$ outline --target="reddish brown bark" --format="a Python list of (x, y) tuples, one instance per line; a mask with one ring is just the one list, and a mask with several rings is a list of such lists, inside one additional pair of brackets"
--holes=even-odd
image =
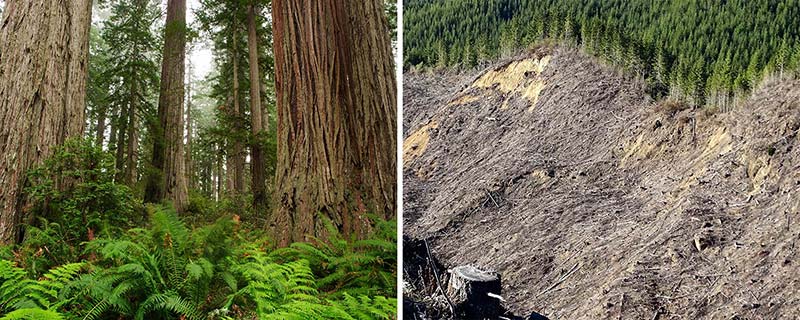
[(253, 195), (253, 206), (257, 213), (266, 207), (266, 194), (265, 183), (266, 177), (265, 166), (261, 141), (261, 133), (264, 126), (262, 118), (261, 95), (260, 85), (261, 81), (260, 76), (258, 54), (258, 41), (256, 27), (256, 14), (255, 5), (251, 3), (248, 7), (248, 12), (247, 16), (248, 24), (248, 46), (249, 60), (250, 82), (250, 100), (251, 124), (253, 139), (251, 146), (251, 170), (252, 182), (251, 187)]
[(384, 15), (383, 0), (273, 0), (273, 8), (278, 118), (278, 146), (275, 201), (277, 207), (271, 219), (271, 228), (280, 244), (285, 245), (292, 241), (308, 240), (308, 236), (324, 236), (323, 227), (316, 213), (328, 216), (343, 234), (361, 236), (371, 227), (365, 213), (373, 213), (389, 217), (395, 215), (396, 161), (396, 90), (388, 24)]
[(21, 222), (26, 219), (28, 202), (23, 192), (26, 172), (51, 154), (53, 147), (62, 144), (67, 138), (80, 136), (83, 132), (87, 73), (89, 29), (91, 20), (91, 0), (18, 0), (7, 1), (0, 30), (0, 187), (0, 243), (10, 243), (17, 235), (17, 240), (22, 239), (18, 227)]
[(183, 117), (185, 56), (186, 38), (186, 0), (169, 0), (167, 6), (167, 14), (165, 28), (165, 39), (162, 65), (160, 94), (158, 111), (159, 123), (154, 132), (154, 144), (152, 165), (156, 174), (149, 180), (145, 198), (147, 202), (156, 203), (166, 200), (171, 201), (178, 211), (182, 211), (188, 201), (188, 190), (186, 180), (183, 144), (184, 132)]

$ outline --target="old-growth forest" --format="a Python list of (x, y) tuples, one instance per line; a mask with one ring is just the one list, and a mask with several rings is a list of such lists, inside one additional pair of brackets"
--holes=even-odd
[(647, 80), (655, 98), (667, 95), (698, 105), (710, 104), (727, 108), (739, 97), (750, 92), (768, 75), (781, 73), (800, 67), (800, 1), (742, 0), (716, 2), (688, 0), (672, 1), (619, 0), (611, 1), (588, 0), (550, 1), (515, 0), (439, 0), (435, 1), (414, 0), (405, 2), (405, 67), (473, 67), (480, 62), (510, 55), (545, 41), (571, 44)]
[(0, 319), (395, 319), (397, 267), (395, 193), (396, 95), (393, 56), (397, 5), (381, 0), (69, 0), (0, 0), (0, 233)]

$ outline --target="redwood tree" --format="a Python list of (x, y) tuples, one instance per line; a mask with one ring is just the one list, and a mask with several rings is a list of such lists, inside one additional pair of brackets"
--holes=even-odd
[(326, 216), (346, 235), (363, 235), (370, 227), (366, 213), (395, 216), (396, 164), (396, 92), (389, 29), (383, 10), (383, 0), (273, 0), (274, 37), (278, 115), (278, 146), (275, 197), (276, 209), (270, 220), (272, 229), (280, 244), (285, 245), (292, 241), (304, 241), (311, 235), (324, 237), (325, 233), (316, 213)]
[(78, 137), (83, 133), (88, 57), (89, 33), (92, 0), (18, 0), (7, 1), (3, 21), (0, 27), (0, 243), (9, 243), (22, 233), (15, 233), (20, 223), (27, 219), (26, 214), (27, 200), (23, 192), (26, 181), (26, 172), (50, 155), (53, 147), (61, 144), (70, 137)]
[(256, 5), (251, 2), (248, 6), (247, 16), (248, 32), (248, 46), (249, 60), (250, 82), (250, 97), (251, 125), (253, 137), (251, 145), (251, 167), (253, 200), (254, 208), (258, 211), (266, 207), (265, 182), (266, 178), (265, 165), (261, 140), (261, 132), (266, 129), (263, 124), (264, 120), (262, 115), (259, 62), (258, 55), (258, 43), (256, 19)]
[(184, 133), (183, 116), (184, 89), (186, 34), (186, 0), (168, 0), (161, 78), (161, 85), (158, 109), (159, 122), (154, 131), (154, 143), (152, 164), (153, 168), (146, 191), (145, 200), (149, 202), (172, 201), (177, 211), (182, 211), (188, 201), (188, 190), (186, 178), (183, 144)]

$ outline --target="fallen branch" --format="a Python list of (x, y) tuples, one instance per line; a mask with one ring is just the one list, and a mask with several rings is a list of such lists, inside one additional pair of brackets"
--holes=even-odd
[(487, 191), (487, 193), (492, 201), (495, 205), (498, 209), (499, 207), (499, 205), (495, 200), (492, 195), (490, 191)]
[(543, 295), (548, 293), (553, 289), (562, 283), (571, 275), (579, 269), (579, 263), (576, 263), (570, 270), (570, 271), (563, 275), (553, 284), (549, 287), (543, 292), (538, 295), (538, 296)]
[(424, 239), (424, 241), (426, 248), (428, 258), (428, 262), (430, 266), (433, 271), (438, 290), (440, 291), (445, 298), (451, 312), (451, 314), (455, 315), (454, 307), (452, 303), (447, 295), (446, 291), (442, 288), (437, 269), (433, 262), (433, 260), (430, 249), (427, 239)]

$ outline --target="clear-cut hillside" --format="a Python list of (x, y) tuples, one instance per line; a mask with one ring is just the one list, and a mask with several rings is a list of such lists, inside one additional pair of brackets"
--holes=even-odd
[(732, 112), (720, 113), (709, 108), (693, 109), (679, 103), (650, 101), (642, 83), (604, 66), (585, 55), (565, 48), (543, 48), (478, 72), (455, 74), (406, 73), (405, 82), (404, 209), (405, 234), (415, 239), (429, 238), (433, 252), (446, 268), (469, 264), (501, 273), (505, 306), (519, 315), (537, 311), (553, 319), (667, 319), (800, 318), (800, 258), (797, 254), (800, 224), (800, 80), (769, 80)]

